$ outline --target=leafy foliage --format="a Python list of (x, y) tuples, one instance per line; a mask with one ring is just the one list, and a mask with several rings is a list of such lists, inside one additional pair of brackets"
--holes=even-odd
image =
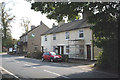
[(3, 35), (2, 41), (2, 45), (7, 48), (12, 47), (13, 47), (14, 43), (14, 41), (11, 36), (11, 33), (10, 29), (12, 26), (11, 27), (11, 23), (15, 18), (16, 17), (10, 14), (11, 9), (7, 9), (6, 6), (7, 4), (4, 2), (3, 1), (0, 7), (1, 13), (0, 17), (1, 15), (1, 22), (0, 23)]
[(59, 22), (62, 21), (63, 17), (67, 16), (69, 20), (73, 20), (74, 19), (77, 17), (79, 17), (78, 12), (82, 11), (81, 10), (81, 7), (84, 6), (86, 6), (86, 3), (71, 3), (61, 2), (57, 3), (53, 2), (42, 2), (44, 3), (40, 2), (42, 3), (38, 2), (34, 2), (36, 3), (33, 3), (31, 9), (34, 9), (36, 11), (41, 11), (41, 13), (46, 13), (48, 18), (51, 19), (55, 19)]
[(12, 16), (9, 12), (12, 10), (10, 9), (6, 9), (6, 5), (8, 5), (6, 3), (2, 2), (0, 9), (1, 9), (1, 16), (0, 14), (1, 18), (1, 22), (0, 23), (2, 27), (3, 36), (4, 40), (11, 32), (10, 31), (10, 27), (12, 27), (10, 23), (14, 20), (15, 16)]

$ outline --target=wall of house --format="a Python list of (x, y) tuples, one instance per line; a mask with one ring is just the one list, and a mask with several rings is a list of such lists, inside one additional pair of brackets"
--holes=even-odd
[[(27, 46), (28, 39), (28, 35), (25, 35), (21, 37), (20, 40), (21, 41), (24, 43), (22, 46), (22, 48), (20, 48), (20, 53), (23, 52), (27, 52), (28, 51)], [(25, 43), (25, 42), (26, 42), (27, 43)]]
[[(40, 51), (41, 51), (41, 34), (42, 34), (49, 29), (46, 25), (43, 24), (41, 25), (28, 33), (28, 42), (27, 49), (28, 47), (28, 52), (34, 52), (35, 50)], [(34, 35), (34, 37), (31, 36)], [(34, 48), (37, 47), (37, 49)]]
[[(53, 51), (53, 46), (64, 46), (64, 54), (66, 54), (66, 47), (68, 44), (68, 40), (66, 40), (65, 37), (65, 32), (59, 32), (61, 33), (56, 33), (56, 40), (53, 40), (53, 34), (48, 34), (47, 37), (47, 41), (45, 41), (45, 39), (44, 34), (42, 37), (41, 35), (42, 41), (41, 42), (42, 44), (41, 45), (45, 47), (43, 48), (48, 50), (46, 51)], [(90, 45), (91, 47), (91, 60), (93, 60), (93, 45), (91, 41), (92, 41), (92, 30), (91, 30), (88, 28), (84, 28), (81, 30), (84, 30), (84, 39), (82, 44), (84, 44), (84, 56), (80, 58), (83, 59), (81, 58), (87, 59), (87, 45)], [(78, 30), (73, 30), (69, 31), (70, 35), (70, 39), (69, 40), (72, 40), (79, 39), (79, 30), (81, 29), (76, 29)], [(98, 52), (102, 50), (96, 47), (94, 49), (94, 56), (98, 56)], [(79, 44), (81, 44), (80, 42)]]
[(0, 29), (0, 52), (2, 52), (2, 33)]
[(52, 43), (52, 35), (50, 34), (51, 35), (47, 35), (47, 41), (45, 41), (45, 36), (41, 36), (41, 46), (45, 47), (44, 48), (44, 52), (47, 51), (52, 51), (53, 48), (51, 47), (53, 46)]
[[(44, 36), (41, 36), (42, 40), (42, 46), (44, 46), (44, 48), (47, 48), (47, 51), (53, 51), (53, 46), (64, 46), (64, 54), (66, 54), (66, 47), (68, 44), (68, 40), (66, 40), (65, 37), (65, 32), (59, 32), (61, 33), (56, 33), (56, 40), (53, 40), (53, 34), (51, 34), (47, 35), (47, 37), (48, 41), (45, 41)], [(90, 45), (91, 47), (91, 52), (93, 47), (92, 46), (91, 39), (92, 41), (92, 30), (88, 29), (90, 28), (85, 28), (83, 29), (84, 31), (84, 47), (85, 57), (83, 58), (87, 59), (87, 51), (86, 47), (87, 49), (86, 45)], [(78, 30), (73, 30), (69, 31), (70, 35), (70, 39), (69, 40), (72, 40), (79, 39), (79, 30), (81, 29), (76, 29)], [(92, 59), (92, 54), (91, 57)]]

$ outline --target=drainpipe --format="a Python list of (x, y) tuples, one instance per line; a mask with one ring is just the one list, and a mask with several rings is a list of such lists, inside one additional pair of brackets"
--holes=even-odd
[[(94, 59), (94, 42), (92, 42), (92, 48), (93, 46), (92, 51), (93, 49), (92, 53), (93, 51), (93, 61)], [(92, 32), (92, 40), (94, 40), (93, 31)]]

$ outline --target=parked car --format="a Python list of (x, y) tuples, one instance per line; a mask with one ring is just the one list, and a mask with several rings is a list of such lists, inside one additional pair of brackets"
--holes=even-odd
[(54, 52), (47, 52), (43, 53), (42, 57), (42, 61), (47, 60), (49, 60), (51, 62), (58, 61), (62, 61), (62, 56), (61, 56)]

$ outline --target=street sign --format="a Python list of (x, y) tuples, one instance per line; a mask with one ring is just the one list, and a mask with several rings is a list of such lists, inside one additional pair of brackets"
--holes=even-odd
[(14, 48), (17, 48), (17, 45), (15, 43)]

